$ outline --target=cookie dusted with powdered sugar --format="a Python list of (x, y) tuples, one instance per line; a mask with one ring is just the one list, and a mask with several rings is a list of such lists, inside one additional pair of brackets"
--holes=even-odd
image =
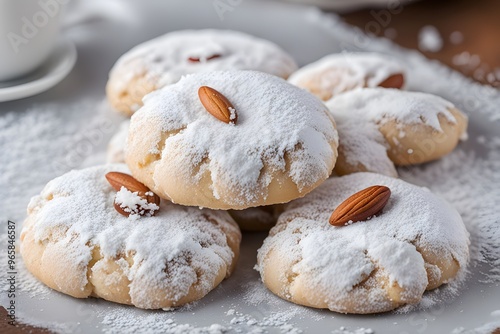
[[(338, 138), (334, 121), (325, 105), (314, 96), (276, 76), (256, 71), (222, 71), (194, 74), (181, 79), (178, 83), (149, 94), (144, 100), (144, 106), (132, 116), (127, 144), (126, 161), (134, 176), (160, 196), (179, 204), (206, 207), (214, 209), (238, 209), (286, 202), (305, 195), (324, 181), (331, 173), (337, 157)], [(225, 98), (214, 102), (214, 93), (206, 93), (214, 90)], [(204, 91), (204, 98), (200, 98), (199, 91)], [(224, 112), (228, 122), (222, 121)], [(203, 86), (212, 88), (201, 90)]]
[(403, 66), (396, 60), (390, 56), (374, 53), (340, 53), (330, 55), (303, 67), (290, 76), (289, 82), (305, 89), (325, 101), (341, 93), (358, 88), (368, 87), (401, 88), (404, 86), (405, 78), (405, 71)]
[(423, 163), (438, 159), (452, 151), (460, 140), (466, 139), (468, 118), (450, 102), (440, 97), (431, 94), (379, 88), (363, 88), (347, 92), (339, 95), (326, 102), (337, 123), (340, 140), (339, 149), (339, 156), (335, 169), (337, 174), (342, 175), (360, 171), (376, 172), (390, 176), (398, 176), (394, 165), (403, 166)]
[(142, 99), (147, 93), (179, 81), (182, 76), (193, 73), (220, 70), (254, 70), (266, 72), (286, 79), (297, 67), (296, 63), (287, 53), (274, 43), (241, 32), (226, 30), (207, 30), (187, 30), (171, 32), (139, 45), (130, 50), (121, 57), (112, 68), (107, 86), (107, 96), (112, 106), (117, 110), (127, 115), (134, 113), (142, 104)]
[[(254, 207), (242, 210), (229, 210), (228, 212), (230, 215), (236, 222), (242, 231), (249, 231), (254, 232), (261, 231), (269, 231), (274, 226), (281, 211), (282, 205), (273, 205), (267, 206)], [(128, 134), (128, 130), (130, 125), (130, 120), (125, 120), (121, 125), (117, 133), (112, 138), (108, 146), (107, 155), (107, 161), (111, 163), (121, 163), (125, 162), (125, 145)]]
[(225, 212), (189, 207), (182, 207), (163, 200), (158, 206), (150, 203), (148, 209), (154, 210), (154, 216), (133, 214), (127, 217), (114, 208), (117, 201), (130, 205), (133, 194), (122, 188), (118, 193), (104, 177), (110, 172), (129, 172), (124, 164), (113, 164), (72, 171), (49, 182), (39, 195), (32, 198), (28, 208), (28, 215), (21, 234), (21, 253), (27, 269), (36, 277), (51, 288), (77, 298), (96, 297), (123, 304), (130, 304), (140, 308), (151, 309), (175, 307), (202, 298), (233, 272), (238, 256), (241, 237), (240, 230), (232, 218)]
[[(372, 173), (357, 173), (351, 175), (329, 179), (307, 196), (285, 205), (284, 211), (259, 250), (256, 268), (259, 272), (264, 283), (273, 293), (289, 301), (306, 306), (329, 309), (336, 312), (365, 314), (389, 311), (405, 304), (412, 304), (420, 301), (425, 291), (437, 288), (464, 272), (469, 258), (469, 236), (458, 212), (446, 202), (431, 193), (428, 189), (415, 186), (398, 179)], [(390, 197), (383, 210), (376, 215), (340, 226), (333, 226), (329, 221), (335, 209), (354, 194), (375, 184), (390, 188)]]

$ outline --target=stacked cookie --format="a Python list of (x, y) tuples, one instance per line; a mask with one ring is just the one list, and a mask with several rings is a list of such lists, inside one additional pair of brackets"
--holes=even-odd
[(170, 308), (201, 298), (232, 273), (239, 253), (240, 230), (228, 212), (247, 230), (269, 229), (276, 222), (258, 255), (257, 267), (266, 286), (278, 296), (299, 304), (348, 313), (370, 313), (386, 311), (407, 303), (419, 302), (424, 292), (449, 281), (467, 266), (469, 237), (457, 212), (428, 191), (387, 176), (397, 177), (395, 165), (408, 165), (436, 159), (452, 150), (465, 133), (467, 118), (450, 103), (432, 95), (401, 91), (405, 80), (404, 68), (389, 58), (373, 54), (334, 55), (296, 71), (294, 60), (274, 44), (238, 32), (206, 30), (173, 32), (132, 49), (118, 60), (111, 72), (107, 88), (108, 97), (114, 108), (130, 117), (110, 143), (109, 159), (116, 163), (68, 173), (50, 182), (31, 202), (22, 235), (22, 253), (29, 270), (49, 287), (76, 297), (94, 296), (143, 308)]

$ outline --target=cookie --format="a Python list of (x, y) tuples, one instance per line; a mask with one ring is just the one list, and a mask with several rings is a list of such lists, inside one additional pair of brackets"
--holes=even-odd
[[(274, 226), (281, 211), (282, 205), (272, 205), (270, 206), (263, 206), (250, 208), (242, 210), (229, 210), (228, 212), (238, 225), (242, 231), (255, 232), (269, 231)], [(113, 136), (108, 145), (107, 160), (110, 163), (121, 163), (125, 162), (125, 149), (126, 139), (128, 135), (128, 131), (130, 124), (130, 120), (124, 120), (117, 133)]]
[(175, 307), (202, 298), (233, 271), (238, 257), (241, 235), (238, 227), (227, 213), (189, 207), (182, 207), (162, 200), (153, 217), (133, 215), (126, 217), (113, 208), (116, 192), (104, 177), (109, 171), (129, 172), (124, 164), (112, 164), (70, 172), (49, 182), (39, 195), (32, 198), (28, 208), (28, 215), (21, 234), (21, 252), (27, 269), (37, 278), (51, 288), (77, 298), (96, 297), (123, 304), (130, 304), (140, 308), (151, 309)]
[(338, 175), (345, 175), (353, 172), (364, 171), (375, 172), (390, 176), (398, 176), (394, 165), (403, 166), (419, 164), (438, 159), (449, 153), (455, 148), (459, 141), (467, 138), (466, 130), (468, 121), (467, 116), (457, 109), (452, 103), (432, 94), (402, 91), (395, 89), (371, 88), (361, 88), (338, 95), (325, 103), (337, 122), (340, 141), (339, 155), (335, 170)]
[[(325, 105), (314, 96), (276, 76), (256, 71), (218, 71), (214, 72), (193, 74), (182, 79), (176, 84), (165, 87), (146, 96), (143, 107), (132, 116), (127, 144), (126, 161), (134, 177), (146, 185), (161, 197), (179, 204), (219, 209), (243, 209), (251, 207), (283, 203), (305, 195), (324, 181), (331, 173), (337, 157), (338, 138), (334, 121)], [(201, 86), (210, 87), (226, 98), (226, 102), (220, 100), (211, 107), (224, 105), (226, 109), (217, 110), (226, 113), (228, 124), (211, 114), (202, 103), (198, 94)], [(228, 118), (232, 115), (238, 118), (236, 124)], [(227, 106), (228, 101), (233, 107)]]
[[(452, 280), (465, 270), (469, 257), (469, 237), (459, 213), (446, 202), (433, 194), (428, 189), (415, 186), (401, 180), (372, 173), (358, 173), (329, 179), (309, 195), (285, 205), (285, 209), (258, 252), (257, 268), (265, 285), (275, 294), (294, 303), (316, 308), (323, 308), (338, 312), (364, 314), (388, 311), (405, 304), (418, 303), (426, 290), (434, 289)], [(376, 216), (344, 226), (333, 226), (328, 222), (333, 211), (346, 199), (357, 192), (374, 185), (381, 185), (390, 188), (391, 195), (384, 209)]]
[(128, 135), (128, 131), (130, 124), (130, 120), (128, 119), (122, 122), (117, 132), (113, 136), (108, 144), (107, 151), (107, 163), (125, 163), (125, 150), (126, 142)]
[(403, 66), (396, 60), (386, 55), (374, 53), (340, 53), (330, 55), (303, 67), (290, 76), (289, 82), (307, 90), (325, 101), (341, 93), (358, 88), (368, 87), (401, 88), (404, 86), (405, 78), (405, 71)]
[(115, 109), (127, 115), (133, 114), (142, 104), (142, 98), (148, 93), (165, 86), (173, 84), (180, 80), (182, 76), (193, 73), (237, 69), (256, 70), (266, 72), (281, 77), (286, 78), (297, 69), (296, 63), (287, 53), (274, 43), (241, 32), (226, 30), (207, 30), (187, 30), (171, 32), (139, 45), (135, 47), (120, 57), (110, 72), (109, 79), (106, 89), (108, 100)]
[(266, 232), (270, 230), (276, 223), (279, 216), (282, 211), (283, 205), (273, 205), (269, 206), (263, 206), (245, 209), (243, 210), (229, 210), (228, 212), (230, 215), (236, 222), (242, 231), (253, 232)]

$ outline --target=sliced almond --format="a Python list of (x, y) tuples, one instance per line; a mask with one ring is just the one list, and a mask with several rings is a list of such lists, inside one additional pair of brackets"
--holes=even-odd
[(348, 224), (350, 222), (355, 223), (353, 222), (363, 221), (379, 213), (385, 206), (390, 198), (391, 192), (389, 187), (377, 185), (369, 187), (354, 194), (348, 198), (337, 207), (332, 214), (329, 220), (330, 225), (341, 226)]
[[(131, 176), (131, 175), (119, 172), (108, 172), (105, 176), (108, 181), (111, 185), (116, 191), (120, 191), (123, 186), (128, 190), (133, 193), (137, 192), (138, 195), (143, 198), (149, 203), (153, 203), (159, 206), (160, 202), (159, 196), (154, 193), (146, 186)], [(121, 214), (127, 216), (131, 214), (125, 211), (119, 204), (115, 203), (114, 206), (117, 211)], [(152, 215), (156, 212), (151, 212), (147, 211)]]
[(237, 114), (235, 109), (233, 106), (224, 95), (212, 88), (207, 86), (201, 86), (198, 91), (199, 98), (202, 104), (208, 112), (221, 121), (229, 124), (230, 123), (236, 124), (237, 120)]

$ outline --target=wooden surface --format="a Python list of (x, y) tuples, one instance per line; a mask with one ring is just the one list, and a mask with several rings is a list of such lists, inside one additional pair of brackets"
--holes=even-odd
[(18, 334), (22, 333), (39, 334), (47, 334), (52, 333), (45, 329), (33, 327), (33, 326), (21, 324), (16, 322), (17, 326), (13, 326), (9, 324), (10, 319), (8, 318), (8, 314), (5, 308), (0, 306), (0, 332), (3, 334)]
[[(482, 83), (487, 83), (500, 88), (500, 0), (424, 0), (395, 9), (389, 8), (365, 9), (341, 15), (347, 22), (359, 27), (366, 32), (389, 37), (401, 46), (418, 50), (419, 44), (418, 39), (419, 33), (424, 26), (430, 25), (436, 27), (443, 40), (443, 47), (438, 52), (423, 52), (427, 57), (438, 60)], [(7, 314), (4, 308), (0, 307), (0, 331), (7, 334), (22, 333), (47, 333), (49, 331), (24, 325), (14, 327), (7, 324)], [(463, 41), (455, 44), (450, 41), (450, 35), (454, 32), (459, 32), (463, 37)]]
[[(360, 28), (367, 33), (373, 33), (379, 36), (386, 36), (402, 46), (413, 49), (419, 49), (419, 33), (424, 26), (430, 25), (438, 29), (443, 41), (443, 47), (438, 52), (422, 52), (429, 58), (438, 60), (449, 66), (482, 83), (486, 83), (496, 87), (500, 87), (500, 0), (423, 0), (402, 6), (396, 9), (385, 7), (374, 9), (365, 9), (342, 15), (345, 21)], [(455, 36), (463, 35), (463, 41), (455, 44), (450, 41), (450, 37), (455, 32)], [(401, 4), (407, 2), (402, 0)]]

